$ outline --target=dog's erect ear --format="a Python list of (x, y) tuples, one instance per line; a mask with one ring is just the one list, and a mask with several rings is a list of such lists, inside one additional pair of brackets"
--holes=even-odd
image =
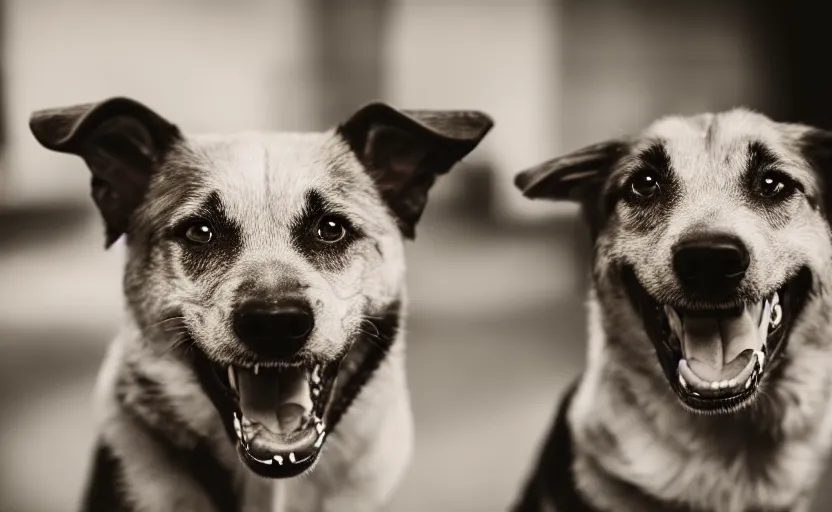
[(401, 111), (382, 103), (372, 103), (360, 109), (338, 128), (338, 133), (344, 138), (375, 181), (383, 199), (396, 217), (404, 236), (412, 239), (415, 235), (415, 227), (426, 205), (428, 193), (437, 176), (446, 172), (476, 147), (493, 126), (493, 122), (488, 115), (475, 111), (415, 111), (407, 110)]
[(30, 119), (30, 129), (40, 144), (51, 150), (78, 155), (83, 158), (92, 173), (92, 196), (106, 223), (106, 247), (111, 246), (127, 229), (130, 217), (143, 198), (153, 171), (171, 145), (181, 137), (179, 129), (145, 106), (129, 98), (113, 98), (101, 102), (42, 110), (33, 113)]
[(581, 200), (585, 197), (579, 192), (588, 186), (601, 184), (605, 178), (609, 169), (625, 154), (628, 148), (628, 143), (622, 140), (613, 140), (595, 144), (553, 159), (518, 173), (515, 177), (515, 184), (522, 192), (525, 197), (532, 199), (567, 200)]

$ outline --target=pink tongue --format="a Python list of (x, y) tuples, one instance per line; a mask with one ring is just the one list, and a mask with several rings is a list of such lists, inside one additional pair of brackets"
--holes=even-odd
[(719, 381), (732, 379), (738, 375), (750, 360), (753, 352), (762, 348), (762, 340), (759, 327), (760, 305), (748, 306), (740, 315), (733, 317), (708, 317), (685, 315), (681, 318), (681, 336), (683, 351), (689, 367), (696, 375), (706, 381)]
[(312, 409), (309, 386), (306, 371), (302, 369), (292, 368), (279, 371), (263, 371), (256, 375), (251, 371), (237, 368), (237, 386), (241, 410), (245, 418), (263, 426), (273, 433), (288, 433), (300, 428), (305, 417)]

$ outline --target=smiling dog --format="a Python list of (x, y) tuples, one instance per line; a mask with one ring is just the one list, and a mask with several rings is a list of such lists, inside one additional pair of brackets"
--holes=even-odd
[(579, 201), (594, 240), (587, 368), (577, 383), (568, 390), (517, 511), (701, 511), (730, 512), (807, 510), (832, 441), (832, 325), (830, 209), (832, 202), (832, 134), (811, 127), (775, 122), (762, 115), (739, 109), (724, 113), (660, 119), (638, 136), (593, 145), (518, 174), (516, 184), (528, 198)]
[(124, 235), (128, 254), (123, 281), (128, 315), (108, 352), (96, 386), (99, 429), (95, 459), (83, 503), (84, 511), (371, 511), (385, 503), (405, 470), (411, 452), (412, 428), (404, 370), (403, 326), (404, 284), (403, 238), (412, 238), (433, 182), (477, 146), (493, 124), (485, 114), (471, 111), (399, 111), (378, 102), (364, 107), (335, 129), (320, 133), (248, 133), (226, 136), (189, 136), (144, 105), (124, 98), (33, 113), (29, 127), (45, 148), (81, 156), (92, 172), (92, 196), (105, 222), (107, 247)]

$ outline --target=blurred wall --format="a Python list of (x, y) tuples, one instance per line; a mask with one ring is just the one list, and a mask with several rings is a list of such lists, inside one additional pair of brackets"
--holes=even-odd
[(312, 77), (306, 53), (312, 34), (306, 30), (305, 0), (179, 0), (172, 2), (161, 0), (72, 0), (8, 0), (6, 8), (6, 63), (8, 119), (8, 181), (3, 198), (10, 202), (78, 201), (87, 197), (88, 177), (81, 161), (42, 150), (32, 139), (26, 127), (32, 109), (91, 101), (115, 95), (129, 95), (144, 102), (187, 130), (208, 131), (276, 128), (299, 129), (312, 117)]

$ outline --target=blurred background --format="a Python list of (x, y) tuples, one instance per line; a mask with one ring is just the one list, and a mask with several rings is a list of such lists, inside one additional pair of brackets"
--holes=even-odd
[[(103, 351), (121, 319), (121, 246), (103, 251), (103, 229), (89, 199), (89, 176), (80, 159), (49, 152), (36, 145), (26, 126), (31, 110), (128, 95), (148, 104), (187, 131), (302, 130), (329, 128), (369, 99), (383, 99), (401, 107), (484, 109), (497, 120), (496, 128), (469, 158), (434, 188), (418, 241), (408, 246), (410, 290), (409, 367), (417, 427), (416, 457), (390, 511), (502, 511), (514, 500), (565, 385), (581, 372), (585, 340), (584, 312), (589, 241), (573, 206), (524, 201), (510, 183), (516, 171), (582, 145), (641, 128), (658, 115), (687, 114), (744, 105), (778, 118), (831, 127), (830, 82), (821, 72), (829, 44), (819, 3), (759, 1), (421, 0), (1, 0), (0, 5), (0, 477), (0, 512), (60, 512), (74, 510), (87, 468), (91, 443), (90, 392)], [(817, 510), (832, 502), (821, 494)]]

